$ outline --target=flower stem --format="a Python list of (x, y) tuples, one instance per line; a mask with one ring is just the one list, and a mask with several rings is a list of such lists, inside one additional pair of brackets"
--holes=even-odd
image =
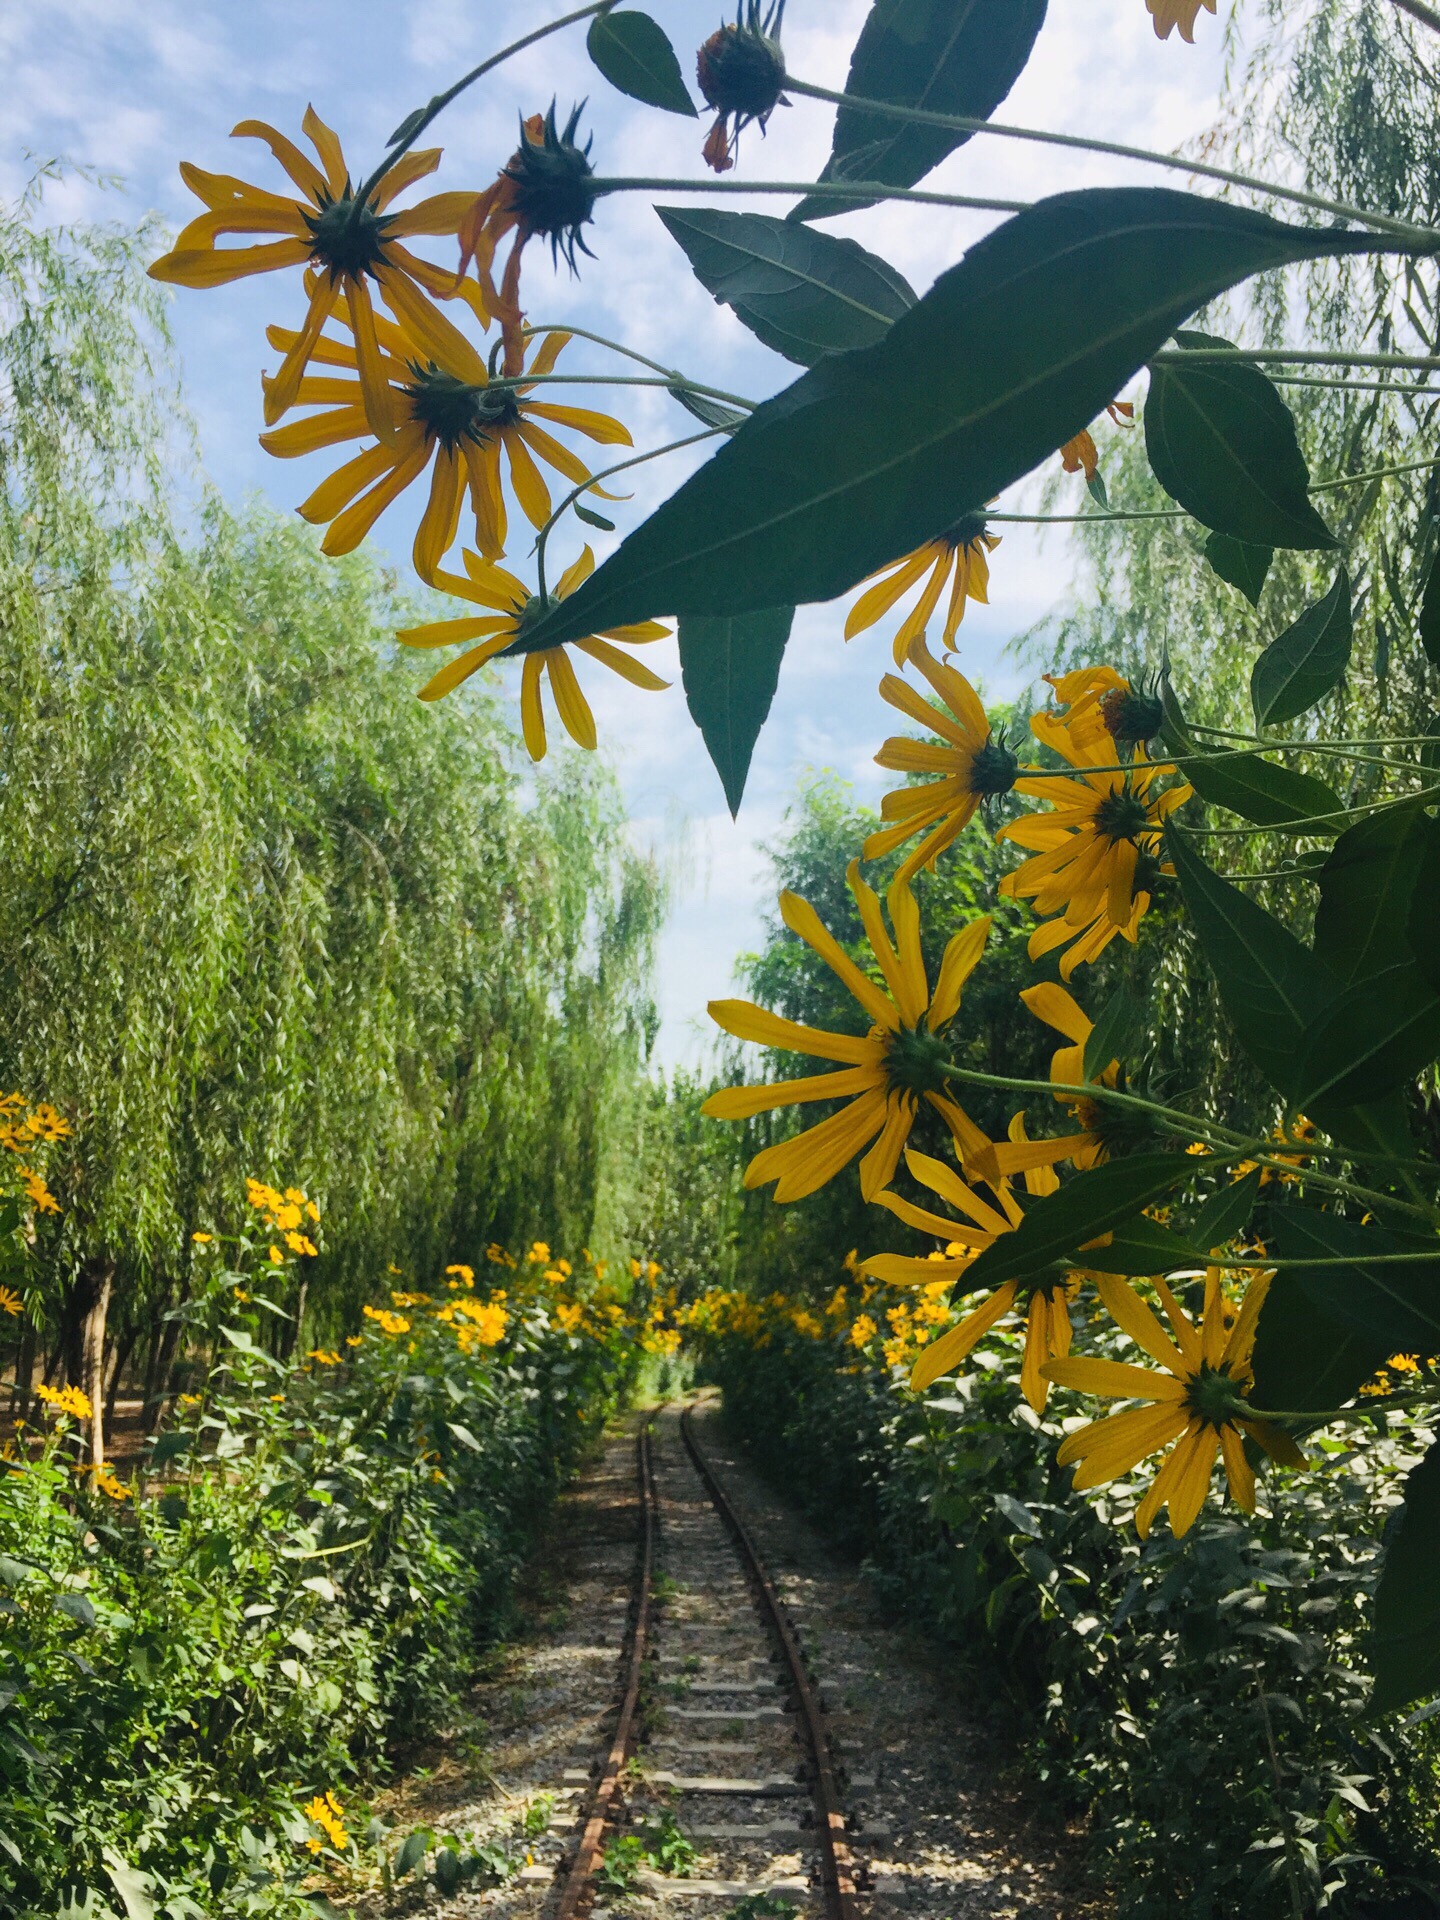
[(1314, 349), (1255, 349), (1226, 347), (1222, 348), (1164, 349), (1153, 355), (1151, 364), (1172, 364), (1243, 360), (1254, 363), (1413, 369), (1429, 371), (1440, 370), (1440, 356), (1411, 355), (1391, 353), (1364, 353)]
[(482, 61), (444, 92), (433, 97), (425, 108), (413, 117), (413, 125), (402, 121), (403, 134), (392, 140), (383, 160), (354, 196), (362, 204), (366, 202), (387, 170), (408, 150), (443, 110), (474, 82), (522, 50), (550, 35), (581, 20), (611, 11), (619, 0), (591, 0), (590, 4), (584, 5), (533, 30)]
[(1248, 1140), (1241, 1134), (1138, 1096), (1095, 1083), (1075, 1084), (990, 1074), (946, 1061), (943, 1070), (947, 1077), (966, 1083), (1011, 1091), (1100, 1100), (1149, 1115), (1168, 1132), (1226, 1148), (1229, 1157), (1253, 1156), (1264, 1146), (1264, 1140)]
[(908, 201), (974, 210), (1015, 213), (1028, 210), (1034, 202), (957, 195), (922, 189), (900, 189), (876, 182), (780, 182), (764, 180), (701, 180), (661, 176), (593, 177), (588, 184), (598, 194), (632, 191), (671, 191), (724, 195), (777, 194), (789, 197), (816, 195), (849, 201), (857, 198)]
[(1296, 188), (1288, 187), (1205, 162), (1130, 145), (963, 116), (949, 115), (871, 98), (844, 94), (787, 76), (786, 91), (825, 101), (876, 117), (884, 117), (976, 134), (983, 134), (1107, 154), (1214, 179), (1261, 194), (1290, 201), (1387, 232), (1434, 241), (1437, 236), (1404, 220), (1369, 211)]
[(1280, 1424), (1299, 1423), (1318, 1426), (1337, 1421), (1368, 1417), (1372, 1413), (1399, 1407), (1408, 1407), (1435, 1398), (1432, 1392), (1421, 1390), (1370, 1397), (1363, 1403), (1346, 1408), (1311, 1410), (1279, 1410), (1257, 1409), (1244, 1400), (1235, 1400), (1232, 1410), (1240, 1419), (1259, 1420)]
[(573, 487), (538, 532), (535, 548), (537, 563), (538, 594), (542, 604), (546, 601), (545, 576), (545, 557), (548, 540), (555, 525), (572, 504), (597, 483), (622, 472), (725, 432), (724, 427), (708, 428), (675, 441), (633, 456), (591, 475), (583, 482)]
[(671, 381), (685, 381), (685, 376), (676, 371), (624, 344), (574, 324), (558, 323), (527, 324), (526, 336), (557, 333), (585, 339), (614, 351), (667, 377)]
[[(1069, 515), (1027, 514), (993, 511), (986, 514), (987, 521), (1026, 524), (1072, 524), (1189, 518), (1186, 510), (1176, 507), (1167, 509), (1087, 511)], [(1330, 480), (1310, 483), (1310, 493), (1328, 492), (1381, 479), (1430, 470), (1440, 465), (1440, 456), (1429, 459), (1392, 465)], [(1156, 359), (1175, 358), (1161, 355)]]
[(741, 396), (697, 382), (687, 377), (670, 374), (665, 376), (574, 374), (536, 374), (523, 373), (510, 377), (502, 377), (490, 382), (488, 392), (522, 391), (535, 384), (556, 384), (658, 387), (674, 393), (683, 390), (752, 411), (759, 403)]

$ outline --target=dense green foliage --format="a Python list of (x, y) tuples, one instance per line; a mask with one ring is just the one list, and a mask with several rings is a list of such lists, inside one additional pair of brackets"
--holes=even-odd
[(358, 1298), (390, 1260), (421, 1268), (545, 1229), (578, 1246), (625, 1223), (628, 1169), (610, 1145), (635, 1100), (654, 1025), (645, 982), (661, 902), (655, 873), (628, 848), (614, 786), (577, 755), (532, 793), (519, 774), (501, 705), (481, 689), (436, 709), (416, 702), (417, 670), (388, 644), (400, 611), (387, 576), (365, 558), (326, 562), (308, 533), (256, 509), (237, 518), (204, 492), (195, 513), (169, 491), (165, 337), (141, 268), (150, 236), (40, 230), (23, 207), (0, 222), (0, 378), (7, 395), (0, 445), (0, 621), (7, 637), (0, 664), (0, 1079), (59, 1104), (77, 1124), (69, 1166), (54, 1175), (65, 1213), (50, 1231), (45, 1285), (29, 1292), (30, 1344), (54, 1374), (88, 1297), (71, 1276), (114, 1266), (108, 1359), (140, 1365), (152, 1391), (164, 1383), (166, 1313), (192, 1290), (190, 1232), (223, 1222), (245, 1175), (282, 1171), (321, 1199), (335, 1226), (308, 1277), (309, 1305), (324, 1317)]
[(594, 1312), (562, 1324), (553, 1292), (513, 1280), (503, 1308), (451, 1282), (356, 1317), (359, 1337), (305, 1363), (277, 1361), (260, 1345), (264, 1234), (213, 1270), (208, 1327), (219, 1358), (151, 1451), (129, 1501), (114, 1482), (75, 1482), (72, 1439), (55, 1437), (0, 1483), (0, 1573), (6, 1666), (0, 1701), (0, 1906), (25, 1920), (47, 1920), (69, 1901), (95, 1917), (135, 1911), (126, 1893), (159, 1901), (167, 1915), (313, 1913), (302, 1889), (363, 1862), (352, 1844), (328, 1844), (300, 1804), (329, 1791), (345, 1809), (351, 1843), (366, 1838), (364, 1805), (397, 1742), (432, 1730), (472, 1673), (477, 1649), (503, 1625), (516, 1561), (580, 1449), (633, 1379), (641, 1355), (632, 1324)]
[(1181, 1543), (1164, 1533), (1141, 1545), (1129, 1524), (1144, 1478), (1121, 1481), (1094, 1504), (1075, 1500), (1053, 1460), (1057, 1435), (1082, 1423), (1064, 1408), (1038, 1421), (1011, 1384), (1019, 1341), (992, 1334), (969, 1371), (920, 1398), (905, 1390), (905, 1371), (861, 1363), (843, 1328), (816, 1338), (783, 1309), (767, 1311), (756, 1332), (725, 1331), (703, 1345), (735, 1434), (830, 1533), (869, 1559), (876, 1581), (897, 1608), (950, 1643), (982, 1698), (1000, 1688), (1020, 1715), (1027, 1768), (1055, 1817), (1084, 1815), (1096, 1876), (1132, 1920), (1216, 1920), (1324, 1909), (1343, 1914), (1430, 1911), (1407, 1900), (1433, 1884), (1440, 1746), (1432, 1726), (1380, 1729), (1367, 1720), (1360, 1656), (1377, 1539), (1399, 1497), (1398, 1477), (1415, 1463), (1431, 1435), (1402, 1430), (1357, 1454), (1330, 1442), (1313, 1477), (1289, 1481), (1267, 1517), (1214, 1514)]

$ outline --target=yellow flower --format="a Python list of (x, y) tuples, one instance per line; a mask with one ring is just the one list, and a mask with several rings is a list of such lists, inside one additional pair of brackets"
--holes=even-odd
[[(996, 1161), (1002, 1173), (1010, 1174), (1067, 1159), (1079, 1170), (1089, 1169), (1110, 1156), (1106, 1136), (1113, 1138), (1124, 1123), (1115, 1119), (1115, 1109), (1102, 1102), (1082, 1095), (1055, 1093), (1055, 1099), (1071, 1113), (1082, 1131), (1058, 1138), (997, 1146)], [(1085, 1083), (1084, 1052), (1095, 1026), (1065, 987), (1050, 981), (1022, 990), (1019, 996), (1030, 1011), (1062, 1034), (1069, 1043), (1051, 1055), (1050, 1081), (1066, 1087)], [(1116, 1089), (1121, 1079), (1121, 1063), (1113, 1058), (1098, 1076), (1098, 1085)]]
[(104, 1465), (93, 1469), (92, 1484), (111, 1499), (118, 1502), (132, 1497), (132, 1489), (124, 1484)]
[(1156, 36), (1166, 40), (1177, 25), (1183, 40), (1193, 45), (1193, 29), (1202, 5), (1213, 14), (1216, 10), (1216, 0), (1146, 0), (1147, 10), (1152, 14)]
[(402, 1335), (411, 1331), (411, 1323), (409, 1319), (400, 1314), (377, 1308), (367, 1304), (362, 1308), (363, 1316), (375, 1321), (382, 1331), (393, 1336)]
[(1136, 1527), (1144, 1538), (1167, 1501), (1173, 1534), (1188, 1532), (1204, 1503), (1217, 1453), (1222, 1457), (1232, 1497), (1245, 1512), (1255, 1511), (1255, 1480), (1242, 1443), (1247, 1435), (1283, 1465), (1303, 1465), (1303, 1459), (1290, 1436), (1271, 1423), (1246, 1417), (1240, 1409), (1251, 1384), (1251, 1358), (1259, 1313), (1270, 1283), (1268, 1273), (1254, 1278), (1228, 1331), (1225, 1324), (1227, 1305), (1216, 1270), (1207, 1276), (1202, 1324), (1196, 1328), (1162, 1279), (1152, 1280), (1174, 1335), (1172, 1341), (1152, 1311), (1124, 1279), (1101, 1274), (1095, 1277), (1104, 1305), (1120, 1327), (1165, 1371), (1099, 1358), (1061, 1358), (1043, 1370), (1057, 1385), (1143, 1403), (1097, 1421), (1066, 1438), (1057, 1455), (1057, 1464), (1080, 1463), (1074, 1482), (1077, 1490), (1096, 1486), (1129, 1473), (1142, 1459), (1177, 1441), (1136, 1512)]
[[(495, 385), (481, 356), (470, 346), (439, 361), (422, 351), (402, 328), (377, 317), (376, 329), (381, 365), (398, 429), (394, 439), (358, 452), (317, 487), (298, 510), (309, 522), (329, 525), (321, 550), (336, 556), (355, 550), (388, 506), (433, 464), (428, 501), (415, 538), (413, 560), (420, 577), (432, 585), (457, 535), (462, 504), (469, 494), (476, 546), (492, 561), (504, 553), (508, 528), (501, 465), (508, 460), (511, 484), (526, 519), (538, 530), (552, 517), (552, 498), (535, 456), (576, 485), (591, 477), (584, 463), (538, 423), (546, 420), (606, 445), (632, 445), (629, 429), (604, 413), (531, 399), (532, 386)], [(273, 455), (287, 459), (369, 435), (354, 345), (321, 337), (311, 358), (342, 370), (342, 375), (311, 376), (302, 382), (293, 404), (326, 409), (262, 435), (260, 444)], [(530, 374), (548, 375), (571, 336), (553, 332), (541, 339)], [(269, 336), (276, 347), (291, 347), (298, 337), (290, 330), (271, 327)]]
[[(310, 1821), (323, 1832), (337, 1851), (343, 1851), (350, 1845), (350, 1838), (343, 1822), (343, 1810), (333, 1791), (328, 1791), (323, 1797), (318, 1795), (305, 1805), (303, 1811)], [(312, 1840), (306, 1843), (311, 1851), (319, 1851), (319, 1842)]]
[(554, 1310), (556, 1319), (563, 1331), (570, 1335), (578, 1332), (583, 1316), (583, 1309), (577, 1304), (562, 1303), (557, 1304)]
[(0, 1311), (10, 1316), (19, 1316), (23, 1311), (23, 1302), (22, 1297), (7, 1286), (0, 1284)]
[(363, 1335), (356, 1335), (352, 1336), (347, 1336), (345, 1340), (345, 1346), (352, 1348), (356, 1348), (363, 1343)]
[[(974, 1290), (963, 1285), (964, 1275), (980, 1253), (1019, 1224), (1024, 1214), (1007, 1181), (990, 1182), (995, 1204), (984, 1199), (952, 1169), (930, 1157), (910, 1151), (905, 1157), (912, 1176), (961, 1216), (958, 1220), (885, 1191), (875, 1197), (902, 1221), (945, 1242), (945, 1253), (938, 1258), (879, 1255), (864, 1262), (862, 1272), (887, 1284), (918, 1288), (935, 1303), (939, 1288), (954, 1285), (958, 1296)], [(941, 1335), (924, 1350), (912, 1370), (911, 1387), (919, 1392), (960, 1364), (992, 1326), (1019, 1305), (1027, 1325), (1020, 1380), (1022, 1391), (1035, 1412), (1043, 1411), (1049, 1388), (1041, 1370), (1046, 1360), (1068, 1353), (1072, 1331), (1068, 1304), (1078, 1287), (1073, 1275), (1048, 1273), (1023, 1280), (1007, 1279), (961, 1322)], [(1059, 1182), (1051, 1169), (1042, 1166), (1026, 1171), (1026, 1186), (1033, 1195), (1054, 1192)], [(1023, 1116), (1017, 1115), (1010, 1125), (1011, 1142), (1025, 1144)]]
[(1113, 761), (1117, 754), (1147, 743), (1160, 733), (1165, 713), (1158, 693), (1139, 688), (1108, 665), (1081, 668), (1060, 675), (1044, 675), (1064, 711), (1037, 713), (1030, 724), (1036, 737), (1068, 759), (1067, 745), (1075, 741), (1088, 747), (1104, 741), (1109, 750), (1107, 759)]
[(455, 1264), (445, 1268), (446, 1276), (456, 1276), (459, 1282), (468, 1287), (474, 1284), (474, 1270), (466, 1264)]
[(206, 1245), (213, 1243), (214, 1235), (201, 1231), (194, 1231), (191, 1237), (193, 1244)]
[[(1064, 444), (1060, 451), (1063, 470), (1069, 473), (1083, 472), (1088, 483), (1097, 477), (1099, 470), (1099, 455), (1093, 435), (1087, 428), (1083, 430)], [(1105, 410), (1117, 425), (1133, 422), (1134, 408), (1130, 402), (1114, 401)]]
[(187, 1393), (181, 1393), (178, 1397), (178, 1404), (187, 1409), (200, 1405), (202, 1401), (202, 1395)]
[(643, 1269), (642, 1264), (638, 1259), (632, 1257), (629, 1263), (630, 1272), (632, 1279), (637, 1281), (641, 1278)]
[(878, 1331), (877, 1323), (868, 1314), (860, 1314), (852, 1324), (848, 1336), (851, 1344), (858, 1349), (863, 1349), (874, 1339)]
[(51, 1104), (42, 1102), (27, 1111), (24, 1127), (33, 1140), (53, 1142), (69, 1137), (73, 1131), (70, 1125)]
[(945, 1066), (949, 1047), (942, 1034), (959, 1009), (963, 987), (982, 954), (991, 924), (985, 916), (954, 935), (945, 951), (933, 997), (927, 980), (917, 906), (906, 881), (892, 883), (887, 900), (896, 938), (892, 946), (879, 901), (852, 863), (847, 875), (884, 987), (853, 962), (807, 903), (787, 891), (779, 897), (783, 922), (829, 966), (873, 1023), (865, 1037), (834, 1033), (795, 1023), (743, 1000), (713, 1001), (708, 1010), (719, 1026), (743, 1040), (843, 1063), (841, 1071), (750, 1087), (722, 1089), (703, 1103), (704, 1114), (735, 1121), (791, 1104), (845, 1098), (846, 1106), (804, 1133), (766, 1148), (751, 1161), (744, 1176), (747, 1189), (776, 1180), (776, 1201), (796, 1200), (819, 1189), (868, 1146), (860, 1163), (861, 1193), (872, 1200), (892, 1178), (922, 1099), (944, 1119), (967, 1163), (975, 1155), (989, 1165), (990, 1143), (950, 1095)]
[(342, 1358), (339, 1353), (331, 1350), (316, 1349), (309, 1352), (308, 1357), (325, 1366), (342, 1365)]
[[(277, 375), (265, 385), (264, 413), (271, 426), (292, 406), (326, 321), (342, 302), (357, 343), (359, 380), (371, 430), (383, 440), (393, 439), (396, 429), (378, 343), (370, 282), (426, 353), (441, 358), (464, 339), (427, 296), (463, 293), (452, 269), (436, 267), (415, 256), (402, 242), (417, 235), (456, 236), (474, 194), (458, 192), (435, 195), (400, 213), (387, 211), (396, 196), (437, 168), (440, 149), (410, 151), (385, 172), (366, 201), (357, 200), (337, 135), (308, 107), (302, 125), (320, 160), (319, 167), (275, 129), (255, 119), (239, 122), (232, 136), (261, 138), (304, 198), (275, 193), (182, 162), (181, 176), (207, 208), (179, 234), (175, 247), (148, 270), (157, 280), (198, 288), (217, 286), (258, 273), (302, 266), (308, 298), (307, 316)], [(215, 242), (225, 234), (280, 235), (269, 244), (222, 249)]]
[(93, 1412), (92, 1403), (85, 1393), (73, 1385), (56, 1390), (42, 1384), (36, 1387), (38, 1397), (57, 1412), (81, 1420), (91, 1419)]
[(235, 1301), (244, 1304), (250, 1301), (251, 1295), (242, 1288), (236, 1287), (233, 1294)]
[(968, 600), (988, 605), (989, 555), (1001, 542), (987, 531), (983, 512), (965, 513), (947, 532), (871, 576), (872, 583), (851, 608), (844, 631), (847, 640), (876, 624), (928, 571), (929, 577), (917, 602), (897, 632), (893, 645), (895, 663), (901, 667), (923, 637), (948, 580), (952, 582), (942, 638), (945, 649), (951, 651)]
[(551, 1250), (548, 1244), (538, 1240), (533, 1243), (526, 1257), (528, 1264), (545, 1265), (550, 1260)]
[(248, 1175), (246, 1181), (248, 1203), (255, 1209), (273, 1213), (285, 1204), (283, 1197), (272, 1187)]
[(318, 1257), (318, 1250), (307, 1236), (297, 1231), (290, 1231), (285, 1234), (286, 1243), (292, 1252), (311, 1257)]
[[(492, 612), (483, 616), (454, 619), (399, 631), (399, 642), (414, 648), (435, 648), (471, 640), (481, 640), (438, 671), (418, 693), (426, 701), (442, 698), (492, 658), (518, 643), (544, 609), (515, 576), (467, 550), (463, 557), (467, 575), (438, 574), (433, 584)], [(571, 738), (582, 748), (596, 748), (594, 717), (578, 682), (566, 646), (524, 652), (521, 685), (522, 732), (532, 759), (541, 760), (548, 749), (541, 691), (546, 675), (560, 719)], [(667, 637), (669, 629), (656, 621), (612, 628), (574, 641), (574, 647), (644, 690), (664, 690), (669, 684), (612, 642), (635, 646)], [(588, 545), (578, 560), (560, 577), (550, 603), (564, 599), (589, 577), (596, 562)]]
[(19, 1173), (22, 1184), (33, 1206), (41, 1213), (58, 1213), (62, 1210), (40, 1173), (21, 1167)]
[(1166, 817), (1192, 796), (1188, 782), (1163, 788), (1158, 784), (1175, 769), (1150, 763), (1138, 747), (1133, 767), (1115, 772), (1114, 743), (1108, 739), (1082, 742), (1061, 734), (1048, 742), (1079, 772), (1079, 778), (1031, 775), (1017, 780), (1015, 790), (1047, 800), (1052, 812), (1027, 815), (1002, 827), (996, 837), (1032, 850), (1034, 855), (1000, 881), (1000, 892), (1007, 897), (1031, 898), (1044, 922), (1031, 936), (1027, 949), (1032, 960), (1061, 947), (1069, 947), (1060, 962), (1061, 977), (1068, 981), (1077, 965), (1094, 960), (1117, 934), (1134, 943), (1158, 876), (1165, 871), (1159, 852)]
[(273, 1265), (282, 1265), (285, 1257), (278, 1246), (271, 1244), (268, 1249), (268, 1258)]
[(878, 765), (892, 771), (933, 775), (924, 785), (907, 785), (883, 796), (881, 816), (892, 824), (867, 838), (863, 851), (865, 859), (881, 858), (924, 829), (925, 837), (898, 870), (905, 880), (934, 862), (971, 820), (984, 800), (1009, 791), (1016, 781), (1017, 757), (994, 739), (987, 716), (972, 686), (958, 671), (932, 658), (921, 640), (912, 651), (911, 658), (943, 704), (938, 710), (905, 681), (887, 674), (879, 685), (885, 701), (941, 738), (923, 741), (901, 736), (888, 738), (875, 758)]

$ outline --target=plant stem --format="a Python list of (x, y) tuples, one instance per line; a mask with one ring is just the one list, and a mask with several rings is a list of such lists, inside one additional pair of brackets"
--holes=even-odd
[(1399, 1406), (1412, 1406), (1434, 1398), (1433, 1394), (1422, 1391), (1369, 1397), (1365, 1403), (1345, 1408), (1312, 1410), (1272, 1410), (1255, 1408), (1243, 1400), (1234, 1402), (1234, 1409), (1239, 1417), (1282, 1424), (1299, 1423), (1322, 1425), (1336, 1421), (1367, 1417), (1374, 1412), (1383, 1411)]
[(1331, 823), (1362, 819), (1399, 806), (1420, 802), (1429, 803), (1440, 798), (1440, 785), (1421, 789), (1416, 793), (1328, 813), (1315, 815), (1304, 821), (1237, 828), (1186, 827), (1187, 834), (1215, 837), (1244, 837), (1267, 833), (1289, 834), (1293, 837), (1315, 837), (1329, 830)]
[[(545, 572), (545, 555), (549, 536), (555, 525), (572, 504), (599, 482), (621, 472), (724, 433), (726, 429), (719, 427), (706, 429), (626, 459), (589, 476), (584, 482), (574, 486), (553, 512), (538, 533), (536, 544), (538, 594), (542, 604), (546, 601)], [(507, 649), (503, 658), (511, 651)]]
[(608, 12), (617, 4), (617, 0), (591, 0), (590, 4), (584, 5), (533, 30), (482, 61), (444, 92), (433, 97), (415, 123), (401, 139), (392, 142), (380, 164), (357, 192), (355, 199), (363, 205), (375, 190), (384, 174), (414, 143), (443, 110), (474, 82), (525, 48), (583, 19)]
[(1415, 19), (1435, 32), (1440, 33), (1440, 13), (1422, 0), (1393, 0), (1394, 4)]
[(1258, 193), (1289, 201), (1385, 231), (1434, 241), (1435, 235), (1406, 221), (1368, 211), (1297, 188), (1288, 187), (1208, 163), (1130, 145), (961, 116), (954, 116), (865, 97), (844, 94), (787, 76), (786, 90), (868, 114), (975, 134), (984, 134), (1111, 155), (1214, 179)]
[(526, 336), (559, 333), (585, 339), (614, 351), (667, 377), (671, 381), (684, 381), (686, 376), (620, 342), (573, 324), (551, 323), (527, 324)]
[[(1002, 512), (987, 512), (986, 521), (1026, 524), (1066, 524), (1175, 519), (1190, 517), (1183, 508), (1088, 511), (1069, 515), (1025, 514)], [(1372, 481), (1435, 468), (1440, 462), (1439, 456), (1430, 459), (1400, 464), (1310, 484), (1308, 492), (1327, 492)]]
[(948, 1077), (962, 1082), (1009, 1091), (1042, 1093), (1057, 1097), (1101, 1100), (1149, 1115), (1167, 1130), (1187, 1138), (1224, 1146), (1231, 1157), (1255, 1154), (1265, 1144), (1196, 1117), (1131, 1094), (1093, 1083), (1077, 1084), (990, 1074), (946, 1061), (942, 1070)]
[(1356, 381), (1310, 376), (1275, 373), (1269, 376), (1274, 384), (1345, 392), (1391, 394), (1413, 397), (1440, 397), (1440, 389), (1423, 385), (1412, 386), (1389, 381)]
[(922, 189), (900, 189), (876, 182), (779, 182), (763, 180), (701, 180), (662, 176), (593, 177), (589, 186), (599, 194), (630, 191), (675, 191), (713, 195), (777, 194), (794, 197), (816, 194), (849, 201), (861, 195), (866, 198), (915, 202), (974, 210), (1016, 213), (1030, 209), (1034, 202), (957, 195)]
[(1314, 349), (1256, 349), (1226, 348), (1163, 349), (1152, 356), (1151, 364), (1174, 364), (1241, 360), (1261, 364), (1289, 364), (1411, 369), (1429, 371), (1440, 371), (1440, 356), (1348, 352)]
[(751, 411), (760, 403), (717, 388), (707, 386), (683, 376), (668, 375), (664, 377), (652, 376), (580, 374), (522, 374), (490, 382), (489, 392), (517, 391), (538, 384), (602, 385), (663, 388), (669, 391), (685, 390)]

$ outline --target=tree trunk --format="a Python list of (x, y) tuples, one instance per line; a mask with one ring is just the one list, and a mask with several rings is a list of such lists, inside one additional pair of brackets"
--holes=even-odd
[(80, 1386), (91, 1402), (90, 1436), (92, 1465), (99, 1468), (105, 1462), (104, 1441), (105, 1381), (104, 1370), (106, 1327), (115, 1271), (114, 1261), (103, 1256), (86, 1263), (80, 1279), (86, 1283), (83, 1317), (79, 1322), (80, 1348)]
[(107, 1433), (112, 1429), (115, 1417), (115, 1408), (125, 1369), (128, 1364), (138, 1336), (138, 1326), (132, 1323), (113, 1346), (108, 1385), (106, 1392), (104, 1420)]

